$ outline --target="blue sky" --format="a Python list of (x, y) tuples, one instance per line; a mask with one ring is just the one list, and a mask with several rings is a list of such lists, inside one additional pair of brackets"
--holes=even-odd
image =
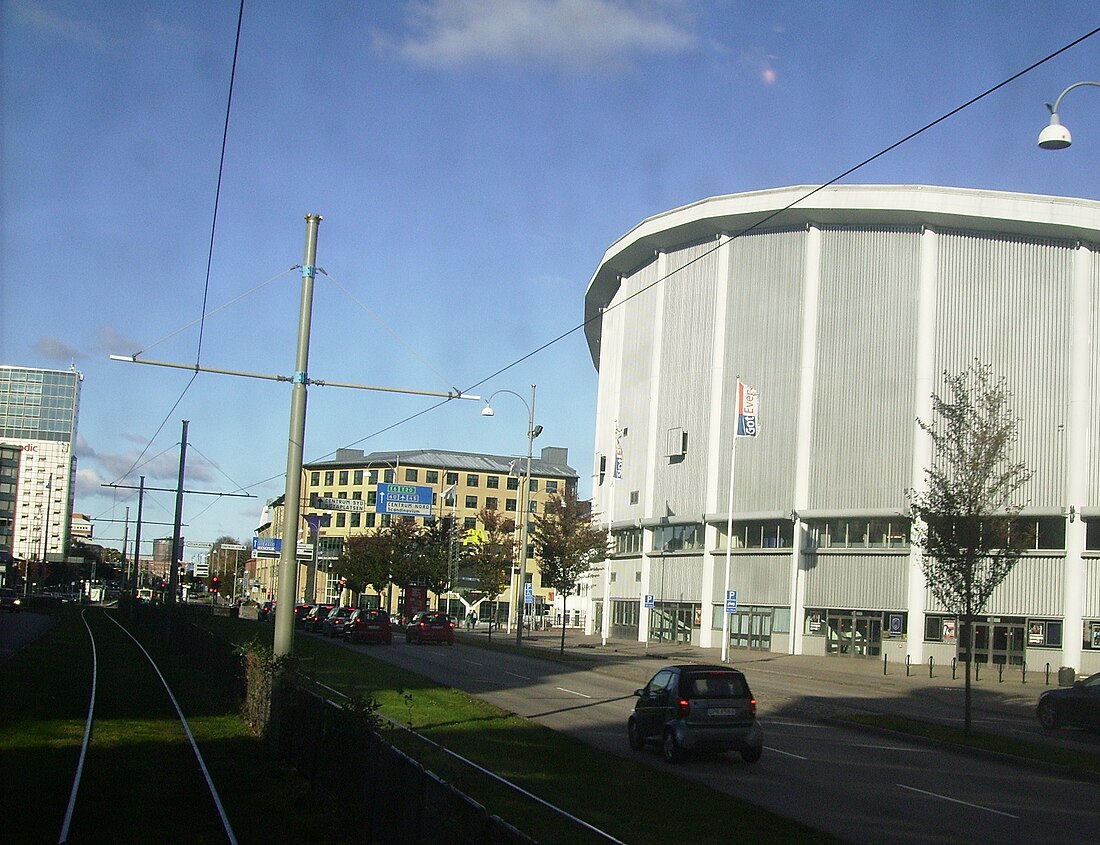
[[(1095, 2), (735, 2), (727, 0), (432, 0), (425, 2), (245, 2), (208, 286), (207, 263), (237, 19), (237, 2), (0, 0), (0, 142), (0, 364), (65, 368), (73, 362), (85, 375), (79, 428), (77, 510), (105, 520), (136, 513), (136, 496), (103, 483), (174, 487), (182, 419), (190, 420), (188, 488), (229, 492), (245, 487), (256, 499), (186, 499), (187, 539), (250, 538), (263, 504), (283, 490), (290, 386), (108, 361), (111, 353), (268, 374), (293, 374), (296, 336), (306, 213), (322, 213), (310, 363), (311, 378), (414, 389), (537, 392), (536, 420), (545, 429), (535, 446), (566, 446), (586, 496), (591, 490), (596, 374), (579, 330), (485, 382), (486, 378), (580, 325), (585, 287), (609, 244), (647, 217), (713, 195), (826, 181), (1100, 25)], [(1100, 199), (1100, 89), (1081, 88), (1068, 95), (1060, 112), (1076, 143), (1058, 154), (1035, 147), (1050, 102), (1071, 82), (1100, 78), (1100, 36), (1094, 36), (856, 173), (847, 183), (937, 184)], [(338, 448), (389, 449), (438, 448), (520, 455), (526, 448), (526, 409), (514, 396), (498, 396), (491, 420), (479, 415), (480, 403), (456, 401), (404, 423), (435, 400), (314, 386), (310, 389), (305, 460), (321, 460)], [(164, 493), (146, 496), (146, 520), (170, 522), (174, 499)], [(117, 547), (122, 528), (104, 522), (95, 536)]]

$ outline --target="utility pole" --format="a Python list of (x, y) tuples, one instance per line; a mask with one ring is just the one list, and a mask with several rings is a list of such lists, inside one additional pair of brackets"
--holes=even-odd
[(137, 595), (137, 591), (140, 585), (140, 549), (142, 516), (145, 476), (140, 476), (138, 506), (136, 524), (134, 554), (134, 571), (132, 591), (132, 596), (136, 599)]
[(308, 214), (306, 218), (306, 232), (305, 253), (303, 264), (296, 363), (293, 385), (289, 431), (284, 511), (273, 649), (275, 657), (289, 655), (293, 650), (294, 634), (294, 607), (297, 590), (297, 543), (301, 504), (301, 478), (305, 431), (309, 348), (314, 280), (316, 268), (316, 249), (320, 215)]
[(173, 532), (173, 540), (169, 570), (168, 588), (166, 599), (166, 604), (175, 605), (178, 586), (178, 568), (179, 562), (176, 556), (182, 553), (181, 532), (184, 482), (188, 429), (189, 421), (182, 420), (182, 439), (180, 452)]

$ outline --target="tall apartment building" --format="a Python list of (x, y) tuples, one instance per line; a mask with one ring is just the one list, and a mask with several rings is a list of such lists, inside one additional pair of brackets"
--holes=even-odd
[[(323, 560), (335, 560), (346, 538), (388, 524), (391, 516), (376, 512), (378, 483), (400, 483), (432, 488), (435, 506), (431, 517), (415, 517), (418, 522), (449, 516), (454, 517), (459, 530), (478, 527), (478, 514), (483, 508), (498, 509), (518, 522), (524, 499), (521, 489), (527, 458), (429, 449), (365, 453), (361, 450), (339, 449), (333, 460), (305, 464), (303, 468), (303, 520), (313, 515), (328, 516), (330, 524), (318, 530), (318, 556)], [(550, 498), (576, 489), (577, 472), (568, 465), (568, 449), (548, 446), (531, 463), (530, 494), (526, 504), (530, 528), (534, 514), (544, 511)], [(274, 544), (254, 543), (258, 578), (266, 590), (274, 596), (278, 559)], [(526, 568), (536, 605), (552, 604), (548, 591), (541, 585), (533, 546), (528, 542)], [(335, 599), (339, 573), (332, 569), (318, 573), (316, 597)], [(281, 527), (281, 499), (275, 502), (259, 533), (272, 539)], [(301, 552), (312, 541), (303, 525), (299, 538), (299, 564), (298, 596), (304, 596), (307, 563)], [(347, 511), (326, 506), (325, 500), (363, 500), (362, 509)], [(508, 595), (501, 595), (501, 614), (505, 613)]]
[[(76, 460), (73, 451), (77, 423), (82, 374), (76, 370), (51, 370), (0, 365), (0, 446), (18, 450), (20, 456), (14, 493), (14, 509), (11, 528), (11, 552), (16, 560), (58, 559), (66, 553), (75, 487)], [(0, 483), (5, 486), (11, 483), (5, 476)], [(0, 538), (5, 529), (0, 525)]]

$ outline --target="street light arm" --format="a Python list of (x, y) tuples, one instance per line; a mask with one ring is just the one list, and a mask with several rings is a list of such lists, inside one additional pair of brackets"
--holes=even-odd
[(1082, 86), (1100, 87), (1100, 82), (1096, 81), (1080, 81), (1069, 86), (1059, 95), (1052, 107), (1048, 102), (1047, 106), (1053, 115), (1058, 115), (1060, 104), (1062, 100), (1069, 91)]

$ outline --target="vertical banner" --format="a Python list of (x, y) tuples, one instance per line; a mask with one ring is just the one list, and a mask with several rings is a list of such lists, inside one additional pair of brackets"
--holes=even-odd
[(622, 477), (623, 461), (623, 453), (621, 443), (621, 439), (622, 431), (616, 421), (615, 430), (615, 449), (613, 471), (613, 478), (617, 479)]
[(736, 437), (757, 437), (758, 429), (757, 420), (759, 399), (757, 391), (746, 384), (738, 380), (737, 389), (737, 416)]

